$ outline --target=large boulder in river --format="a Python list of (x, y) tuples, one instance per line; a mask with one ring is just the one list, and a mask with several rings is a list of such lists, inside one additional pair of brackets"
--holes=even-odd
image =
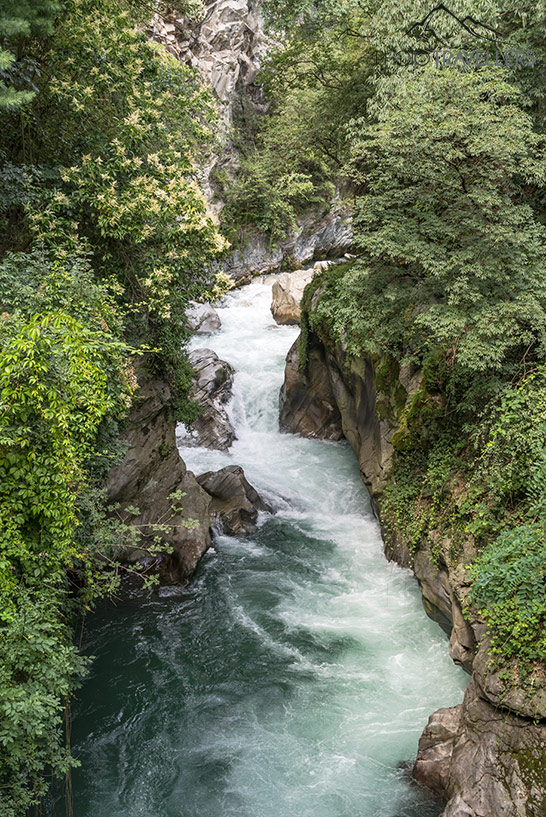
[(220, 522), (225, 533), (231, 535), (244, 535), (252, 532), (255, 528), (259, 511), (271, 512), (271, 508), (261, 497), (246, 479), (243, 469), (239, 466), (228, 466), (220, 470), (208, 472), (198, 476), (197, 480), (201, 486), (212, 498), (211, 509), (212, 517)]
[(221, 327), (221, 322), (217, 312), (209, 303), (200, 303), (192, 302), (186, 312), (187, 324), (189, 329), (196, 334), (209, 334), (218, 331)]
[(317, 269), (307, 269), (297, 270), (291, 273), (282, 273), (273, 284), (271, 312), (276, 322), (282, 325), (292, 325), (300, 323), (301, 313), (300, 306), (304, 290), (307, 285), (312, 279)]
[(188, 357), (195, 372), (195, 376), (191, 390), (191, 394), (201, 408), (202, 414), (193, 422), (193, 428), (196, 433), (198, 444), (211, 449), (227, 450), (232, 444), (236, 437), (235, 432), (227, 414), (225, 406), (231, 398), (231, 393), (234, 371), (230, 364), (219, 359), (215, 352), (209, 349), (198, 349), (192, 351)]

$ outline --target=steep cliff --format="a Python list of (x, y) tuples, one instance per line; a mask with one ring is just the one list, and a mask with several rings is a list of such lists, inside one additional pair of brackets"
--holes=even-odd
[[(416, 780), (443, 795), (448, 801), (443, 817), (537, 817), (546, 813), (544, 749), (546, 745), (546, 707), (543, 698), (543, 682), (539, 676), (522, 683), (516, 666), (500, 671), (493, 666), (485, 638), (486, 626), (466, 604), (470, 589), (465, 567), (475, 556), (473, 537), (468, 537), (461, 551), (431, 527), (417, 544), (409, 543), (404, 526), (384, 528), (386, 557), (413, 569), (421, 590), (424, 608), (450, 635), (450, 656), (473, 674), (462, 705), (434, 713), (422, 737), (414, 773)], [(305, 436), (348, 440), (358, 459), (362, 478), (369, 489), (380, 521), (383, 509), (382, 497), (393, 468), (397, 446), (403, 438), (404, 417), (420, 399), (422, 375), (419, 371), (390, 364), (387, 372), (383, 361), (349, 357), (342, 344), (330, 341), (323, 330), (320, 337), (307, 329), (304, 360), (300, 363), (297, 340), (287, 356), (286, 373), (280, 401), (280, 420), (282, 429)]]
[[(153, 541), (158, 532), (156, 526), (165, 524), (165, 529), (158, 533), (169, 551), (160, 556), (159, 568), (162, 581), (186, 581), (194, 571), (199, 560), (210, 545), (210, 511), (211, 497), (201, 487), (192, 473), (188, 471), (176, 447), (174, 415), (169, 407), (170, 389), (165, 380), (153, 379), (147, 381), (137, 394), (125, 436), (127, 451), (123, 461), (110, 471), (107, 487), (110, 502), (118, 504), (123, 518), (141, 530), (142, 545)], [(126, 560), (133, 561), (146, 557), (146, 550), (136, 548), (124, 554)], [(133, 514), (126, 508), (138, 508), (138, 515)], [(181, 512), (173, 511), (173, 507), (183, 507)], [(176, 492), (178, 499), (171, 498)]]

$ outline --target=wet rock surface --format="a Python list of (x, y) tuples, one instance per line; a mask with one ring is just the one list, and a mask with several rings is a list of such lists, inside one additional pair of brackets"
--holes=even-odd
[(200, 486), (212, 497), (211, 510), (212, 518), (219, 522), (224, 532), (229, 535), (245, 535), (251, 533), (255, 530), (259, 511), (271, 512), (272, 508), (260, 496), (247, 480), (243, 469), (239, 466), (228, 466), (218, 471), (207, 472), (197, 477)]
[(195, 376), (191, 390), (191, 396), (198, 402), (202, 413), (193, 423), (193, 428), (197, 443), (202, 446), (213, 449), (226, 450), (231, 446), (235, 438), (235, 432), (226, 411), (226, 405), (231, 398), (234, 371), (230, 364), (219, 359), (215, 352), (209, 349), (198, 349), (192, 351), (188, 357), (195, 372)]
[(494, 706), (485, 698), (478, 684), (473, 679), (469, 685), (462, 705), (448, 710), (440, 710), (432, 715), (420, 741), (418, 757), (413, 772), (415, 779), (421, 784), (434, 789), (449, 800), (442, 817), (542, 817), (546, 812), (546, 725), (522, 718)]
[(203, 304), (192, 302), (186, 312), (188, 328), (193, 332), (199, 334), (209, 334), (218, 331), (221, 327), (221, 322), (218, 314), (212, 305), (205, 303)]
[(313, 437), (321, 439), (338, 440), (343, 438), (341, 415), (337, 405), (331, 384), (325, 350), (318, 347), (309, 350), (309, 363), (306, 375), (299, 369), (298, 339), (289, 350), (286, 360), (285, 378), (280, 397), (280, 429), (308, 437)]
[(379, 417), (376, 408), (376, 395), (374, 369), (368, 359), (348, 360), (342, 348), (334, 345), (327, 349), (311, 332), (307, 344), (307, 359), (305, 369), (299, 365), (298, 340), (288, 352), (284, 384), (281, 391), (280, 404), (280, 422), (283, 429), (306, 436), (337, 440), (344, 436), (350, 443), (358, 458), (362, 477), (374, 496), (378, 496), (383, 489), (392, 463), (393, 447), (391, 441), (395, 427), (386, 420)]

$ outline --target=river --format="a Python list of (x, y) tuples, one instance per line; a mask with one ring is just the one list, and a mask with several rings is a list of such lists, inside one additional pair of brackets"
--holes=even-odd
[(270, 315), (271, 285), (255, 282), (228, 296), (219, 310), (223, 329), (212, 337), (195, 337), (193, 347), (208, 346), (235, 367), (234, 399), (230, 408), (238, 438), (228, 453), (180, 445), (189, 468), (197, 473), (235, 463), (243, 466), (250, 482), (278, 509), (274, 516), (263, 515), (256, 535), (240, 540), (218, 535), (188, 589), (129, 594), (116, 604), (103, 604), (87, 623), (85, 651), (97, 657), (74, 705), (73, 748), (83, 767), (73, 773), (75, 817), (436, 817), (441, 806), (409, 782), (402, 766), (414, 758), (420, 733), (433, 709), (459, 703), (468, 677), (449, 660), (446, 636), (423, 612), (417, 585), (410, 572), (384, 560), (379, 530), (353, 454), (347, 444), (302, 439), (278, 431), (278, 393), (283, 380), (284, 356), (297, 334), (295, 327), (276, 327)]

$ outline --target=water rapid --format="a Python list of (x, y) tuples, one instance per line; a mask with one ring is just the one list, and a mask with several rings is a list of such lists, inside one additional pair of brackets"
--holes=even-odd
[[(278, 509), (274, 516), (263, 515), (256, 535), (240, 540), (218, 535), (189, 588), (159, 595), (136, 593), (115, 604), (104, 604), (88, 623), (85, 652), (97, 656), (74, 707), (73, 748), (83, 767), (73, 773), (75, 817), (432, 817), (440, 812), (439, 804), (409, 783), (401, 765), (415, 757), (418, 737), (433, 709), (460, 702), (467, 677), (449, 661), (445, 635), (423, 612), (417, 586), (410, 573), (385, 560), (377, 524), (353, 454), (347, 444), (307, 440), (278, 432), (278, 396), (286, 353), (298, 329), (274, 326), (270, 313), (271, 286), (256, 282), (228, 296), (220, 310), (223, 330), (209, 338), (195, 338), (194, 347), (207, 345), (235, 367), (234, 399), (230, 408), (238, 439), (226, 454), (189, 446), (181, 435), (181, 454), (196, 474), (230, 464), (242, 464), (250, 482)], [(60, 801), (51, 813), (62, 813)]]

